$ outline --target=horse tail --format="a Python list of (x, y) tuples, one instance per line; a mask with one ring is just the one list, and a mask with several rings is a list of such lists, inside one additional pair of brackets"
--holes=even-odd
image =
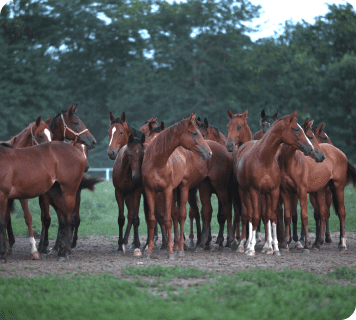
[(79, 187), (79, 190), (86, 189), (91, 190), (89, 191), (94, 191), (95, 189), (95, 184), (105, 181), (105, 179), (104, 178), (96, 177), (89, 177), (85, 175), (83, 175), (83, 177)]
[(329, 187), (332, 193), (332, 202), (335, 212), (335, 213), (339, 218), (339, 211), (338, 213), (339, 204), (337, 198), (336, 192), (335, 190), (334, 181), (331, 179), (328, 184)]
[(352, 183), (354, 188), (356, 188), (356, 169), (349, 161), (347, 164), (347, 184)]
[(9, 200), (8, 199), (8, 204), (9, 212), (12, 213), (15, 211), (14, 203), (13, 199)]

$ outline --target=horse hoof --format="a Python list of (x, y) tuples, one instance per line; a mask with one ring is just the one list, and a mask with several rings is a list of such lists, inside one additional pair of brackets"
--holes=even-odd
[(194, 242), (190, 242), (188, 245), (188, 249), (194, 249), (195, 245)]
[(177, 257), (173, 254), (168, 254), (168, 257), (166, 257), (170, 260), (175, 260), (176, 258)]
[(180, 257), (184, 257), (185, 256), (185, 252), (183, 251), (178, 251), (177, 255)]
[(252, 256), (250, 257), (255, 256), (255, 251), (254, 250), (250, 250), (244, 254), (248, 255), (246, 256)]
[(320, 248), (316, 246), (313, 245), (312, 250), (312, 251), (317, 252), (321, 251), (320, 250)]
[(231, 249), (234, 249), (238, 247), (237, 243), (235, 242), (234, 241), (231, 245)]
[(66, 262), (67, 261), (67, 257), (59, 257), (58, 256), (57, 261), (62, 262)]
[(325, 242), (330, 244), (331, 242), (332, 244), (332, 240), (330, 236), (325, 238)]
[(281, 255), (280, 251), (275, 251), (274, 250), (273, 255), (277, 256), (281, 256)]
[(286, 248), (281, 247), (279, 248), (281, 252), (289, 252), (289, 248), (288, 247)]
[(32, 260), (39, 260), (40, 258), (40, 256), (38, 252), (36, 252), (32, 254)]
[(141, 257), (142, 255), (141, 250), (138, 248), (137, 247), (134, 251), (133, 256), (136, 257)]
[(6, 257), (4, 256), (0, 258), (0, 263), (6, 263), (7, 261)]
[(310, 250), (306, 248), (304, 248), (303, 251), (303, 253), (307, 253), (306, 254), (310, 253)]
[(273, 249), (267, 249), (266, 254), (268, 255), (272, 255), (274, 253)]
[(347, 247), (345, 246), (346, 247), (342, 246), (338, 246), (340, 247), (338, 248), (340, 252), (341, 251), (342, 252), (347, 251)]
[(298, 241), (295, 245), (295, 248), (299, 249), (303, 249), (304, 247), (302, 243)]
[(236, 251), (240, 253), (244, 253), (244, 248), (240, 247), (238, 247)]
[(130, 249), (135, 249), (136, 247), (134, 243), (133, 242), (130, 246)]
[(196, 247), (195, 252), (202, 252), (205, 250), (203, 248), (199, 246), (200, 247)]

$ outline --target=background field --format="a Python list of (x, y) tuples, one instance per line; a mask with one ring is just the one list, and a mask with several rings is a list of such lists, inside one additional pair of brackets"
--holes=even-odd
[[(81, 222), (79, 230), (79, 236), (92, 235), (98, 235), (109, 236), (118, 235), (118, 226), (117, 222), (118, 214), (118, 208), (114, 193), (114, 189), (112, 181), (105, 181), (96, 185), (96, 189), (93, 193), (85, 189), (82, 192), (80, 212)], [(356, 209), (356, 191), (349, 185), (345, 190), (346, 222), (346, 231), (351, 231), (356, 232), (356, 219), (355, 215)], [(11, 216), (15, 236), (28, 236), (28, 230), (23, 217), (23, 212), (19, 201), (15, 199), (15, 211)], [(37, 198), (29, 200), (29, 207), (32, 214), (35, 237), (40, 235), (41, 229), (40, 210)], [(52, 218), (51, 226), (49, 230), (49, 239), (55, 239), (57, 235), (57, 231), (58, 223), (56, 214), (52, 207), (50, 209), (50, 214)], [(213, 210), (212, 225), (212, 232), (217, 233), (219, 228), (216, 216), (218, 207), (217, 197), (213, 194), (212, 201)], [(147, 235), (147, 230), (143, 210), (143, 202), (141, 199), (140, 212), (140, 220), (139, 235)], [(330, 218), (330, 231), (339, 231), (339, 220), (332, 207)], [(313, 209), (310, 202), (308, 206), (309, 224), (309, 229), (315, 232), (315, 223), (313, 215)], [(185, 233), (189, 235), (189, 218), (188, 216), (185, 225)], [(298, 226), (299, 232), (301, 226), (300, 209), (298, 204)], [(125, 216), (128, 213), (125, 206)], [(187, 205), (188, 210), (190, 205)]]

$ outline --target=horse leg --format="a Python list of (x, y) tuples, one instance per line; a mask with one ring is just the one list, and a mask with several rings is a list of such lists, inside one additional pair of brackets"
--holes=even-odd
[(316, 224), (316, 229), (315, 236), (316, 234), (314, 245), (313, 243), (313, 247), (317, 247), (317, 245), (320, 241), (320, 212), (317, 200), (316, 199), (316, 192), (315, 194), (314, 192), (309, 194), (309, 199), (314, 209), (314, 217)]
[(78, 234), (78, 229), (80, 225), (80, 216), (79, 211), (80, 207), (81, 195), (81, 191), (79, 188), (76, 195), (75, 207), (73, 212), (74, 220), (74, 231), (73, 240), (71, 246), (71, 248), (75, 248), (77, 244)]
[[(239, 188), (240, 199), (244, 199), (241, 208), (241, 214), (242, 230), (241, 239), (237, 249), (238, 252), (243, 253), (244, 251), (245, 246), (246, 242), (246, 233), (247, 225), (250, 224), (250, 220), (252, 220), (252, 213), (253, 213), (252, 209), (252, 205), (249, 193)], [(251, 227), (251, 231), (249, 234), (253, 233), (252, 232), (252, 224)]]
[(299, 195), (301, 211), (302, 220), (305, 232), (305, 239), (304, 252), (309, 252), (310, 240), (309, 242), (308, 223), (308, 219), (307, 204), (308, 206), (307, 199), (307, 193), (305, 189), (304, 188), (300, 188), (299, 193), (300, 191)]
[(281, 197), (284, 204), (284, 224), (285, 222), (284, 238), (281, 244), (280, 245), (282, 251), (288, 251), (289, 249), (289, 245), (288, 247), (289, 241), (289, 232), (291, 217), (292, 202), (294, 197), (294, 195), (289, 192), (285, 192), (284, 190), (281, 190)]
[(234, 208), (234, 212), (233, 231), (233, 240), (232, 247), (237, 248), (238, 243), (240, 240), (240, 219), (242, 212), (242, 205), (239, 193), (238, 191), (232, 191), (232, 203)]
[(15, 238), (13, 232), (11, 221), (11, 217), (9, 214), (7, 225), (7, 233), (8, 237), (6, 243), (7, 249), (7, 253), (10, 254), (12, 253), (12, 247), (15, 242)]
[(175, 251), (179, 251), (179, 243), (180, 239), (179, 228), (179, 209), (176, 204), (177, 202), (177, 192), (179, 192), (179, 190), (175, 189), (173, 192), (173, 196), (171, 210), (171, 215), (173, 223), (174, 233), (174, 243), (173, 250)]
[[(269, 212), (268, 216), (272, 223), (273, 235), (273, 239), (272, 241), (273, 245), (274, 255), (280, 256), (279, 247), (278, 248), (277, 229), (277, 208), (280, 197), (280, 189), (279, 187), (271, 191), (270, 195), (271, 201), (271, 205), (268, 209), (268, 206), (267, 208)], [(289, 223), (290, 225), (290, 221), (289, 219)]]
[[(194, 232), (193, 227), (194, 219), (196, 220), (197, 230), (197, 234), (198, 232), (198, 222), (200, 226), (200, 222), (199, 209), (197, 203), (197, 188), (194, 188), (189, 191), (188, 202), (190, 206), (189, 213), (190, 224), (190, 228), (189, 241), (188, 248), (194, 248)], [(198, 245), (198, 240), (197, 243)]]
[[(127, 225), (125, 233), (123, 240), (123, 245), (127, 246), (128, 242), (129, 234), (130, 236), (131, 229), (133, 222), (133, 218), (135, 214), (135, 210), (133, 193), (131, 193), (125, 196), (125, 202), (127, 210)], [(131, 248), (133, 248), (133, 242), (130, 247)]]
[(125, 199), (122, 193), (117, 189), (115, 189), (115, 197), (118, 205), (119, 213), (118, 220), (119, 232), (118, 247), (117, 254), (125, 254), (125, 246), (123, 240), (123, 229), (125, 221), (124, 210)]
[[(225, 223), (226, 220), (227, 222), (227, 240), (225, 248), (227, 248), (231, 249), (232, 241), (233, 241), (232, 218), (232, 200), (228, 193), (229, 192), (226, 187), (222, 187), (222, 188), (215, 187), (216, 193), (218, 197), (219, 201), (220, 211), (220, 216), (223, 216), (223, 223), (220, 224), (220, 229), (222, 225), (222, 233)], [(223, 234), (222, 236), (222, 241), (224, 241)], [(222, 242), (218, 244), (221, 245), (222, 247)]]
[[(51, 218), (49, 214), (50, 198), (49, 194), (46, 193), (46, 194), (39, 196), (39, 203), (41, 211), (41, 216), (42, 228), (40, 241), (38, 249), (40, 253), (49, 253), (48, 248), (49, 243), (48, 238), (48, 232), (51, 222)], [(56, 240), (57, 242), (58, 240), (58, 235)], [(58, 245), (57, 243), (57, 249), (55, 250), (58, 250)]]
[(252, 212), (252, 231), (250, 227), (250, 231), (249, 238), (252, 241), (249, 241), (249, 246), (244, 253), (250, 256), (254, 256), (255, 255), (256, 235), (256, 231), (258, 223), (260, 219), (261, 218), (258, 210), (259, 194), (257, 190), (251, 187), (250, 190), (251, 207), (253, 211)]
[[(330, 188), (327, 188), (326, 193), (326, 203), (328, 212), (328, 216), (330, 216), (330, 210), (332, 199), (332, 194)], [(329, 226), (329, 217), (326, 221), (325, 241), (327, 243), (332, 243), (332, 240), (330, 235)]]
[(154, 244), (156, 247), (156, 244), (158, 240), (158, 221), (156, 221), (156, 224), (154, 230)]
[(315, 210), (316, 211), (317, 211), (319, 216), (317, 217), (320, 222), (319, 230), (317, 230), (318, 234), (316, 235), (316, 239), (314, 245), (313, 243), (313, 248), (320, 249), (321, 246), (324, 242), (324, 236), (326, 219), (329, 217), (327, 217), (326, 196), (325, 198), (326, 193), (326, 189), (325, 189), (317, 191), (314, 196), (315, 196), (316, 207), (319, 209)]
[(345, 184), (339, 182), (334, 180), (333, 194), (333, 198), (337, 198), (332, 200), (336, 206), (335, 210), (337, 210), (337, 214), (339, 218), (340, 222), (340, 233), (339, 250), (347, 250), (346, 241), (347, 241), (345, 233), (345, 221), (346, 215), (344, 201), (344, 192)]
[(6, 260), (6, 230), (8, 219), (7, 215), (8, 203), (8, 198), (6, 194), (4, 192), (0, 191), (0, 262), (5, 264)]
[[(29, 235), (30, 239), (29, 240), (31, 248), (32, 259), (37, 260), (40, 258), (36, 246), (36, 242), (34, 238), (34, 235), (32, 225), (32, 217), (28, 207), (28, 199), (20, 199), (20, 201), (24, 214), (25, 221), (28, 228)], [(11, 246), (11, 241), (10, 244)]]
[(224, 229), (226, 218), (222, 211), (222, 205), (220, 200), (218, 198), (218, 209), (217, 218), (219, 225), (219, 229), (218, 236), (216, 240), (216, 244), (220, 245), (218, 246), (223, 246), (224, 238)]
[[(139, 235), (139, 231), (138, 229), (140, 224), (139, 213), (140, 202), (142, 191), (141, 189), (137, 189), (139, 190), (135, 190), (133, 199), (134, 205), (134, 214), (132, 218), (132, 223), (134, 227), (134, 239), (133, 241), (134, 249), (139, 249), (140, 247)], [(156, 225), (157, 227), (157, 222)]]
[(293, 231), (293, 241), (297, 244), (295, 245), (298, 249), (298, 245), (301, 245), (303, 247), (300, 243), (298, 239), (298, 231), (297, 227), (298, 221), (298, 216), (297, 211), (296, 209), (292, 211), (292, 215)]
[[(259, 198), (259, 213), (261, 217), (259, 224), (260, 225), (262, 219), (265, 229), (265, 241), (261, 252), (264, 253), (266, 252), (268, 254), (273, 254), (272, 241), (272, 237), (270, 224), (270, 220), (267, 219), (267, 212), (266, 208), (268, 204), (267, 198), (266, 200), (267, 195), (263, 194), (261, 194)], [(259, 238), (257, 236), (256, 238), (256, 242), (257, 242)]]
[[(171, 231), (172, 233), (172, 210), (173, 194), (173, 190), (170, 186), (169, 188), (165, 189), (163, 193), (165, 201), (165, 214), (164, 219), (167, 231), (168, 245), (168, 256), (169, 258), (173, 258), (173, 245)], [(150, 206), (150, 213), (151, 211), (151, 204)], [(150, 220), (151, 218), (151, 213), (150, 215)]]

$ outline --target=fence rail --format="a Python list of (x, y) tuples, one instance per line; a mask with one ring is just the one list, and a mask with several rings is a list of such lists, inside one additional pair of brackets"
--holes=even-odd
[(106, 173), (106, 180), (109, 181), (110, 177), (110, 171), (114, 170), (111, 168), (89, 168), (88, 172), (89, 171), (105, 171)]

